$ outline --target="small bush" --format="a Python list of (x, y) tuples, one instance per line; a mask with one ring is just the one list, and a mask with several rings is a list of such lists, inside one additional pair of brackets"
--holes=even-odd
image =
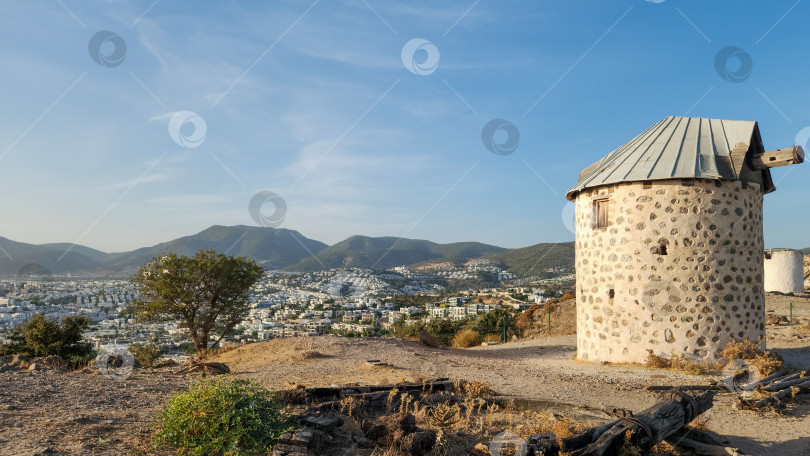
[(129, 346), (128, 350), (139, 364), (146, 367), (151, 367), (162, 358), (163, 354), (160, 348), (152, 342), (145, 344), (135, 343)]
[(481, 345), (483, 339), (478, 331), (466, 329), (458, 332), (453, 338), (451, 342), (452, 347), (457, 348), (467, 348), (475, 346)]
[(648, 350), (648, 355), (646, 359), (645, 366), (650, 368), (661, 369), (665, 369), (670, 368), (671, 364), (669, 359), (655, 354), (652, 350)]
[(566, 291), (559, 300), (559, 302), (562, 302), (574, 299), (575, 300), (576, 299), (576, 295), (575, 293), (570, 291)]
[(64, 316), (61, 321), (46, 318), (43, 313), (39, 313), (26, 322), (15, 325), (8, 335), (9, 343), (0, 344), (0, 356), (16, 354), (32, 357), (45, 357), (53, 355), (57, 355), (70, 362), (85, 360), (92, 355), (93, 351), (92, 345), (83, 341), (83, 334), (92, 321), (85, 316)]
[(783, 365), (783, 359), (777, 354), (773, 354), (769, 351), (762, 350), (758, 344), (746, 339), (742, 340), (730, 342), (723, 350), (722, 355), (730, 362), (739, 359), (743, 360), (757, 369), (761, 375), (767, 376), (777, 372)]
[(498, 334), (488, 334), (484, 336), (484, 341), (487, 342), (501, 342), (502, 338), (502, 335)]
[(294, 358), (299, 360), (303, 360), (315, 358), (321, 355), (315, 348), (315, 343), (313, 337), (305, 337), (300, 339), (295, 343), (294, 348), (295, 353)]
[(172, 397), (158, 417), (159, 427), (154, 439), (158, 447), (174, 447), (180, 455), (226, 455), (230, 456), (264, 454), (280, 435), (294, 427), (294, 420), (282, 411), (282, 405), (275, 393), (265, 389), (250, 381), (223, 376), (191, 385), (188, 390)]
[(674, 355), (670, 358), (668, 358), (654, 354), (652, 350), (648, 350), (648, 355), (645, 364), (646, 367), (658, 369), (671, 369), (693, 375), (702, 375), (707, 373), (714, 367), (706, 363), (702, 363), (691, 360), (682, 354), (678, 356)]

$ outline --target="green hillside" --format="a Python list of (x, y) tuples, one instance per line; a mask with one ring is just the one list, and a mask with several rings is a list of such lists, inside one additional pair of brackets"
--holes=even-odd
[(574, 241), (564, 243), (542, 243), (528, 247), (509, 250), (485, 256), (487, 258), (505, 265), (508, 269), (519, 277), (542, 276), (544, 271), (549, 268), (565, 268), (573, 272), (575, 265), (575, 256)]
[(323, 269), (347, 267), (384, 269), (417, 263), (432, 259), (462, 259), (478, 257), (507, 250), (499, 247), (473, 242), (465, 242), (445, 244), (440, 244), (425, 240), (405, 239), (393, 237), (379, 237), (353, 236), (347, 239), (320, 251), (315, 258), (307, 258), (298, 263), (285, 269), (292, 271), (315, 271)]
[(37, 245), (17, 242), (0, 237), (0, 275), (7, 277), (21, 276), (33, 274), (41, 275), (75, 273), (84, 273), (94, 271), (102, 266), (101, 260), (102, 256), (98, 255), (94, 252), (105, 255), (100, 252), (80, 246), (76, 246), (68, 251), (71, 244), (55, 244)]
[(154, 257), (167, 253), (174, 253), (178, 255), (192, 255), (201, 250), (211, 249), (230, 255), (235, 255), (253, 259), (270, 269), (282, 268), (298, 262), (325, 248), (326, 244), (305, 237), (299, 233), (291, 230), (260, 227), (238, 226), (229, 227), (221, 226), (213, 226), (197, 234), (180, 238), (153, 246), (125, 253), (111, 254), (109, 260), (104, 263), (104, 271), (111, 274), (130, 274)]

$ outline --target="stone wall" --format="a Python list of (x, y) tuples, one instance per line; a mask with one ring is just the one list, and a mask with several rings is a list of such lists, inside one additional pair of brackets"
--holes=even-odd
[(765, 252), (764, 267), (764, 288), (766, 292), (796, 293), (800, 293), (804, 291), (804, 255), (799, 251), (783, 249), (777, 250), (769, 250)]
[[(697, 361), (715, 361), (729, 340), (745, 338), (758, 342), (764, 335), (763, 243), (762, 214), (763, 193), (759, 185), (734, 181), (692, 180), (669, 180), (626, 183), (584, 191), (576, 198), (577, 357), (587, 361), (644, 362), (650, 350), (661, 356), (684, 354)], [(608, 227), (596, 228), (595, 200), (608, 197)]]

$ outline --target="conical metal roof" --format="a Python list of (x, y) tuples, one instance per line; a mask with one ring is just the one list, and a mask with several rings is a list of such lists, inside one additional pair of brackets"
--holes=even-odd
[[(578, 192), (588, 188), (625, 182), (687, 178), (739, 180), (747, 157), (751, 153), (764, 153), (758, 126), (755, 121), (738, 121), (670, 116), (660, 121), (638, 136), (609, 154), (580, 173), (579, 182), (567, 192), (566, 197), (572, 201)], [(766, 193), (774, 189), (770, 176), (770, 170), (762, 170), (761, 180)]]

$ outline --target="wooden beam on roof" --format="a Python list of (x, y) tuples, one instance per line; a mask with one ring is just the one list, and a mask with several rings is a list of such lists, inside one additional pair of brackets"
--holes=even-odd
[(801, 163), (804, 161), (804, 152), (801, 146), (794, 146), (792, 147), (766, 152), (752, 158), (752, 167), (759, 170)]

